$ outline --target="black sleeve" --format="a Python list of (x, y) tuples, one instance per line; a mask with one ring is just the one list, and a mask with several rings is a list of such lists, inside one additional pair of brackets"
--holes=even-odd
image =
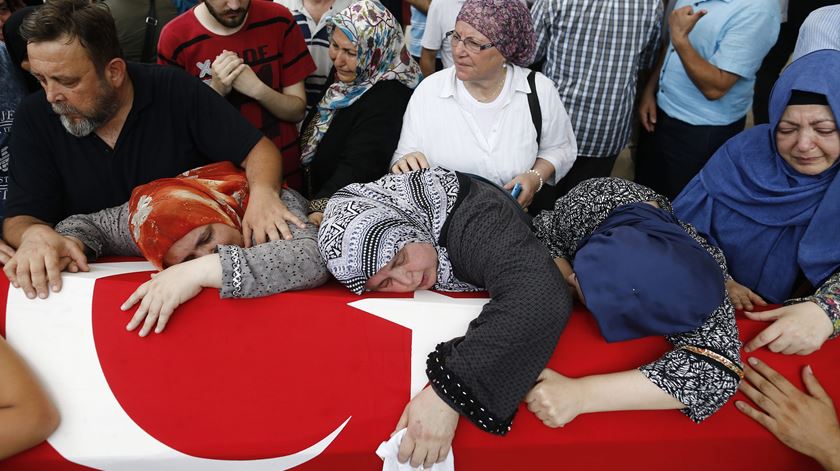
[(5, 217), (28, 215), (52, 224), (57, 223), (63, 216), (64, 208), (63, 197), (64, 185), (58, 169), (53, 159), (52, 141), (47, 130), (46, 123), (39, 123), (39, 118), (47, 112), (38, 108), (46, 105), (42, 92), (36, 92), (23, 100), (16, 113), (12, 129), (9, 150), (9, 175)]
[(349, 132), (339, 147), (339, 155), (333, 157), (337, 162), (334, 170), (330, 176), (325, 179), (316, 192), (313, 199), (328, 198), (338, 190), (351, 183), (366, 183), (377, 179), (388, 173), (388, 165), (398, 143), (401, 131), (403, 115), (411, 94), (410, 90), (398, 82), (378, 84), (354, 105), (358, 110)]
[(224, 98), (198, 79), (175, 67), (166, 67), (176, 73), (176, 82), (175, 86), (185, 90), (186, 109), (183, 118), (187, 120), (195, 144), (201, 154), (205, 155), (209, 160), (214, 162), (229, 161), (240, 165), (251, 150), (263, 136), (261, 132), (251, 124)]
[(447, 237), (447, 248), (458, 279), (487, 288), (491, 298), (479, 316), (471, 323), (465, 336), (441, 344), (429, 355), (427, 373), (434, 389), (448, 404), (485, 431), (498, 434), (507, 433), (519, 403), (531, 388), (552, 354), (571, 311), (571, 299), (560, 274), (549, 255), (517, 212), (523, 212), (514, 201), (495, 188), (477, 184), (453, 214)]

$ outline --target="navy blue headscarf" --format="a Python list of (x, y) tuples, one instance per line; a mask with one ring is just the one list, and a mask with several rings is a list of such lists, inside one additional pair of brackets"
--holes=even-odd
[(573, 261), (574, 268), (587, 306), (597, 321), (603, 337), (611, 342), (653, 335), (668, 335), (691, 331), (701, 326), (708, 317), (724, 301), (725, 291), (722, 271), (713, 257), (683, 229), (672, 213), (645, 203), (633, 203), (616, 208), (604, 222), (587, 238), (581, 241)]
[(673, 208), (679, 218), (693, 225), (724, 251), (730, 273), (734, 279), (774, 303), (782, 302), (792, 294), (800, 269), (812, 286), (819, 286), (840, 267), (840, 243), (838, 239), (840, 215), (840, 181), (837, 164), (817, 175), (809, 176), (801, 174), (788, 165), (779, 154), (775, 142), (775, 130), (794, 90), (824, 95), (836, 119), (840, 110), (840, 51), (819, 50), (802, 57), (791, 64), (778, 79), (772, 91), (769, 108), (770, 124), (758, 125), (739, 134), (723, 145), (676, 199)]

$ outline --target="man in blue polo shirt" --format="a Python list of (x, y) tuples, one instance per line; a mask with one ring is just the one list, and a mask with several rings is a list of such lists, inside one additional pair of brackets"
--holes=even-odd
[(779, 0), (678, 0), (669, 18), (670, 42), (663, 50), (655, 70), (642, 93), (639, 112), (642, 125), (649, 134), (642, 136), (637, 155), (636, 180), (673, 200), (721, 144), (744, 129), (746, 113), (751, 106), (756, 73), (764, 57), (776, 41), (781, 20)]
[(84, 0), (52, 0), (25, 18), (21, 31), (27, 42), (30, 69), (44, 89), (25, 98), (19, 106), (12, 129), (9, 187), (3, 231), (4, 239), (18, 250), (4, 268), (6, 275), (30, 297), (45, 297), (61, 288), (60, 270), (70, 267), (86, 268), (86, 258), (76, 245), (55, 233), (51, 226), (70, 215), (93, 212), (127, 202), (135, 186), (215, 161), (231, 161), (244, 167), (250, 186), (250, 201), (242, 222), (246, 244), (291, 236), (286, 221), (302, 224), (280, 200), (281, 161), (278, 149), (212, 90), (179, 69), (128, 63), (121, 57), (114, 22), (106, 7)]

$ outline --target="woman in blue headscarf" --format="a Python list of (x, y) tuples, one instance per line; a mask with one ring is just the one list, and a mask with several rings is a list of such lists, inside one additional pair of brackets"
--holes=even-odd
[[(840, 334), (840, 244), (837, 239), (840, 216), (840, 178), (837, 161), (840, 156), (840, 138), (836, 118), (840, 105), (840, 51), (820, 50), (802, 57), (791, 64), (780, 77), (772, 92), (769, 111), (770, 124), (756, 126), (739, 134), (720, 148), (703, 169), (675, 200), (674, 209), (679, 218), (692, 224), (725, 252), (731, 277), (727, 282), (727, 290), (736, 307), (746, 309), (748, 318), (774, 322), (745, 346), (748, 352), (767, 345), (770, 350), (787, 354), (808, 354), (818, 349), (824, 341)], [(765, 300), (774, 303), (785, 303), (784, 307), (759, 313), (750, 312), (755, 304), (765, 304)], [(787, 299), (811, 291), (816, 287), (816, 292), (807, 297)]]

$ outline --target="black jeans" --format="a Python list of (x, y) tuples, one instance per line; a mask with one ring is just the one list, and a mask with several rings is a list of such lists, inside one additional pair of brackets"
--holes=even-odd
[(649, 187), (672, 201), (689, 182), (701, 169), (718, 148), (729, 139), (744, 129), (746, 116), (730, 124), (721, 126), (693, 125), (669, 116), (657, 107), (657, 122), (653, 134), (642, 130), (639, 137), (636, 160), (636, 182)]

